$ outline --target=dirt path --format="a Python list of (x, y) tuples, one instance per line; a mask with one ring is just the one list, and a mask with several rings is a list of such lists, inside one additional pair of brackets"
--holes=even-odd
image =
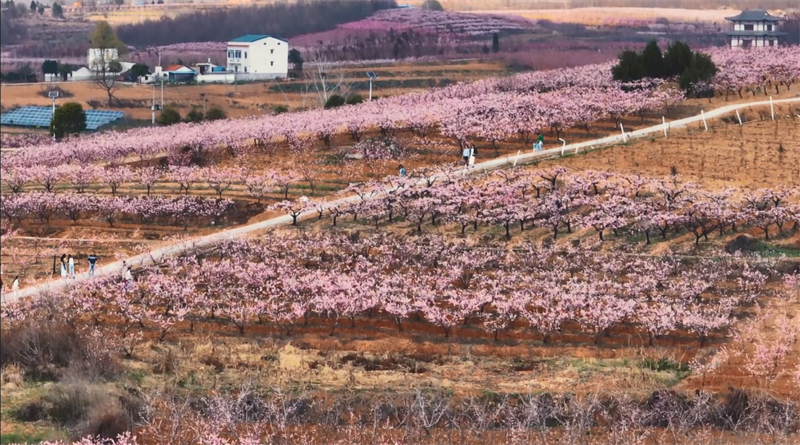
[[(588, 141), (555, 148), (536, 153), (528, 153), (494, 159), (477, 164), (471, 169), (463, 171), (465, 175), (477, 172), (497, 169), (516, 164), (522, 164), (567, 153), (613, 145), (633, 139), (664, 131), (664, 126), (660, 124), (631, 132)], [(289, 215), (279, 217), (201, 237), (156, 249), (150, 252), (125, 259), (127, 265), (134, 267), (147, 265), (159, 261), (162, 257), (172, 255), (199, 248), (208, 247), (222, 240), (236, 238), (259, 231), (291, 223), (292, 219)], [(89, 278), (88, 272), (79, 274), (72, 280), (56, 280), (25, 288), (3, 295), (2, 302), (8, 302), (46, 292), (59, 291)], [(701, 122), (703, 118), (710, 119), (734, 112), (738, 109), (754, 106), (770, 105), (770, 100), (732, 104), (712, 110), (704, 114), (669, 122), (667, 128), (681, 128), (693, 123)], [(119, 261), (97, 268), (95, 276), (103, 276), (119, 274), (123, 263)], [(361, 197), (351, 196), (330, 201), (330, 204), (345, 204), (358, 201)], [(787, 99), (775, 100), (774, 104), (791, 103), (800, 103), (800, 97)], [(316, 211), (310, 211), (300, 216), (300, 219), (316, 216)]]

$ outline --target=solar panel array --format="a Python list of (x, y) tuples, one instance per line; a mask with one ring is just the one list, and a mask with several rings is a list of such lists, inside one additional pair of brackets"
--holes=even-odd
[[(53, 112), (51, 107), (41, 107), (29, 106), (16, 109), (0, 115), (0, 124), (5, 125), (10, 125), (36, 127), (41, 127), (45, 128), (49, 127)], [(96, 130), (100, 127), (120, 118), (124, 116), (123, 112), (106, 110), (86, 110), (86, 130)]]

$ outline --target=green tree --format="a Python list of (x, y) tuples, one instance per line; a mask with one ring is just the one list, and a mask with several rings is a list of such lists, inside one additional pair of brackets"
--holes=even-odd
[(136, 77), (137, 78), (145, 76), (150, 73), (149, 72), (149, 67), (145, 64), (141, 63), (137, 63), (132, 66), (130, 70), (132, 75)]
[(493, 32), (492, 43), (492, 52), (497, 53), (499, 52), (500, 48), (499, 33), (495, 32), (494, 34)]
[(195, 108), (193, 108), (186, 116), (185, 120), (186, 122), (197, 123), (202, 121), (204, 117), (202, 113)]
[(207, 110), (205, 117), (206, 120), (215, 120), (226, 119), (227, 115), (225, 111), (217, 105), (213, 105)]
[(56, 60), (52, 60), (48, 59), (43, 62), (42, 67), (42, 72), (45, 74), (58, 74), (59, 66), (58, 62)]
[(165, 106), (161, 111), (157, 120), (157, 123), (162, 126), (167, 126), (175, 124), (181, 122), (181, 118), (180, 114), (174, 107), (170, 106)]
[(330, 96), (324, 105), (324, 108), (327, 109), (336, 108), (345, 105), (346, 101), (344, 97), (340, 95), (335, 94)]
[(62, 18), (64, 17), (63, 13), (63, 9), (61, 5), (57, 3), (54, 3), (52, 7), (52, 13), (53, 17), (57, 17)]
[(50, 127), (50, 134), (54, 136), (58, 139), (83, 131), (86, 127), (86, 114), (81, 105), (75, 102), (69, 102), (62, 105), (56, 109), (51, 120)]
[(690, 66), (692, 62), (692, 56), (693, 54), (689, 46), (683, 42), (678, 41), (669, 45), (663, 57), (663, 76), (665, 77), (680, 76), (686, 68)]
[(90, 37), (90, 45), (92, 49), (98, 51), (98, 56), (89, 68), (93, 71), (96, 85), (105, 91), (108, 96), (109, 106), (114, 98), (114, 90), (118, 75), (122, 71), (122, 67), (118, 60), (112, 54), (111, 50), (117, 49), (117, 56), (124, 54), (128, 48), (118, 39), (115, 31), (106, 21), (101, 21), (97, 23)]
[(45, 9), (44, 5), (40, 4), (38, 4), (37, 7), (37, 12), (41, 15), (43, 14)]
[(68, 64), (60, 64), (58, 68), (58, 73), (63, 81), (67, 81), (69, 75), (72, 71), (72, 66)]
[(125, 45), (119, 40), (115, 31), (107, 21), (99, 21), (96, 25), (92, 33), (89, 38), (91, 47), (93, 48), (106, 49), (117, 49), (120, 56), (128, 52), (127, 45)]
[(271, 108), (273, 108), (273, 114), (276, 115), (288, 112), (289, 110), (287, 106), (285, 105), (275, 105)]
[(36, 11), (37, 7), (36, 1), (34, 0), (32, 0), (30, 4), (30, 10), (32, 11)]
[(709, 56), (701, 53), (694, 53), (689, 67), (682, 72), (679, 80), (680, 86), (684, 91), (698, 93), (697, 84), (703, 82), (707, 82), (719, 71)]
[(618, 64), (612, 67), (612, 73), (614, 80), (625, 82), (629, 82), (641, 79), (645, 76), (646, 72), (642, 62), (642, 57), (634, 51), (630, 50), (625, 50), (620, 54)]
[(642, 62), (645, 72), (646, 77), (655, 78), (659, 78), (663, 76), (663, 56), (656, 40), (650, 40), (642, 53)]
[(364, 98), (359, 94), (353, 94), (348, 96), (346, 100), (346, 104), (351, 105), (359, 104), (363, 102), (364, 102)]
[(293, 48), (289, 51), (288, 56), (288, 62), (293, 64), (295, 70), (302, 71), (304, 62), (302, 55), (299, 50)]
[(444, 9), (440, 2), (437, 0), (425, 0), (422, 5), (422, 9), (438, 11), (443, 11)]

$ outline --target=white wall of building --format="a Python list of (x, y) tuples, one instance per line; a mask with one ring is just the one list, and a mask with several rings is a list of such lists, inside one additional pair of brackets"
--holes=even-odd
[(96, 48), (89, 48), (87, 56), (87, 67), (94, 70), (101, 68), (103, 63), (107, 65), (110, 61), (119, 59), (118, 50), (115, 48), (104, 49)]
[(228, 72), (221, 73), (215, 73), (199, 74), (195, 77), (197, 82), (212, 83), (222, 83), (231, 84), (235, 82), (243, 82), (274, 79), (281, 78), (285, 78), (285, 74), (272, 73)]
[(288, 73), (288, 56), (289, 46), (287, 42), (273, 37), (268, 37), (252, 42), (229, 42), (227, 50), (227, 70), (239, 73), (256, 74), (267, 74), (273, 78), (286, 77)]
[(777, 31), (778, 27), (776, 23), (771, 21), (756, 22), (750, 21), (742, 21), (738, 22), (734, 22), (734, 31), (745, 31), (747, 26), (752, 26), (752, 29), (748, 29), (746, 30), (761, 31)]

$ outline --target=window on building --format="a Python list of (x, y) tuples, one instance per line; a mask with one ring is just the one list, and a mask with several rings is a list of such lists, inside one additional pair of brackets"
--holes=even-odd
[(766, 30), (769, 31), (773, 31), (773, 26), (772, 24), (768, 24), (767, 26), (766, 24)]
[(244, 72), (247, 72), (247, 68), (245, 65), (244, 70)]
[(245, 50), (244, 55), (245, 60), (247, 57), (247, 53)]
[(754, 29), (754, 25), (752, 24), (745, 24), (744, 26), (744, 30), (747, 31), (753, 31)]
[(274, 54), (274, 49), (269, 50), (271, 51), (270, 54)]
[(230, 50), (228, 52), (228, 58), (233, 58), (234, 56), (234, 52)]
[(272, 60), (270, 63), (270, 66), (274, 66), (274, 62)]

